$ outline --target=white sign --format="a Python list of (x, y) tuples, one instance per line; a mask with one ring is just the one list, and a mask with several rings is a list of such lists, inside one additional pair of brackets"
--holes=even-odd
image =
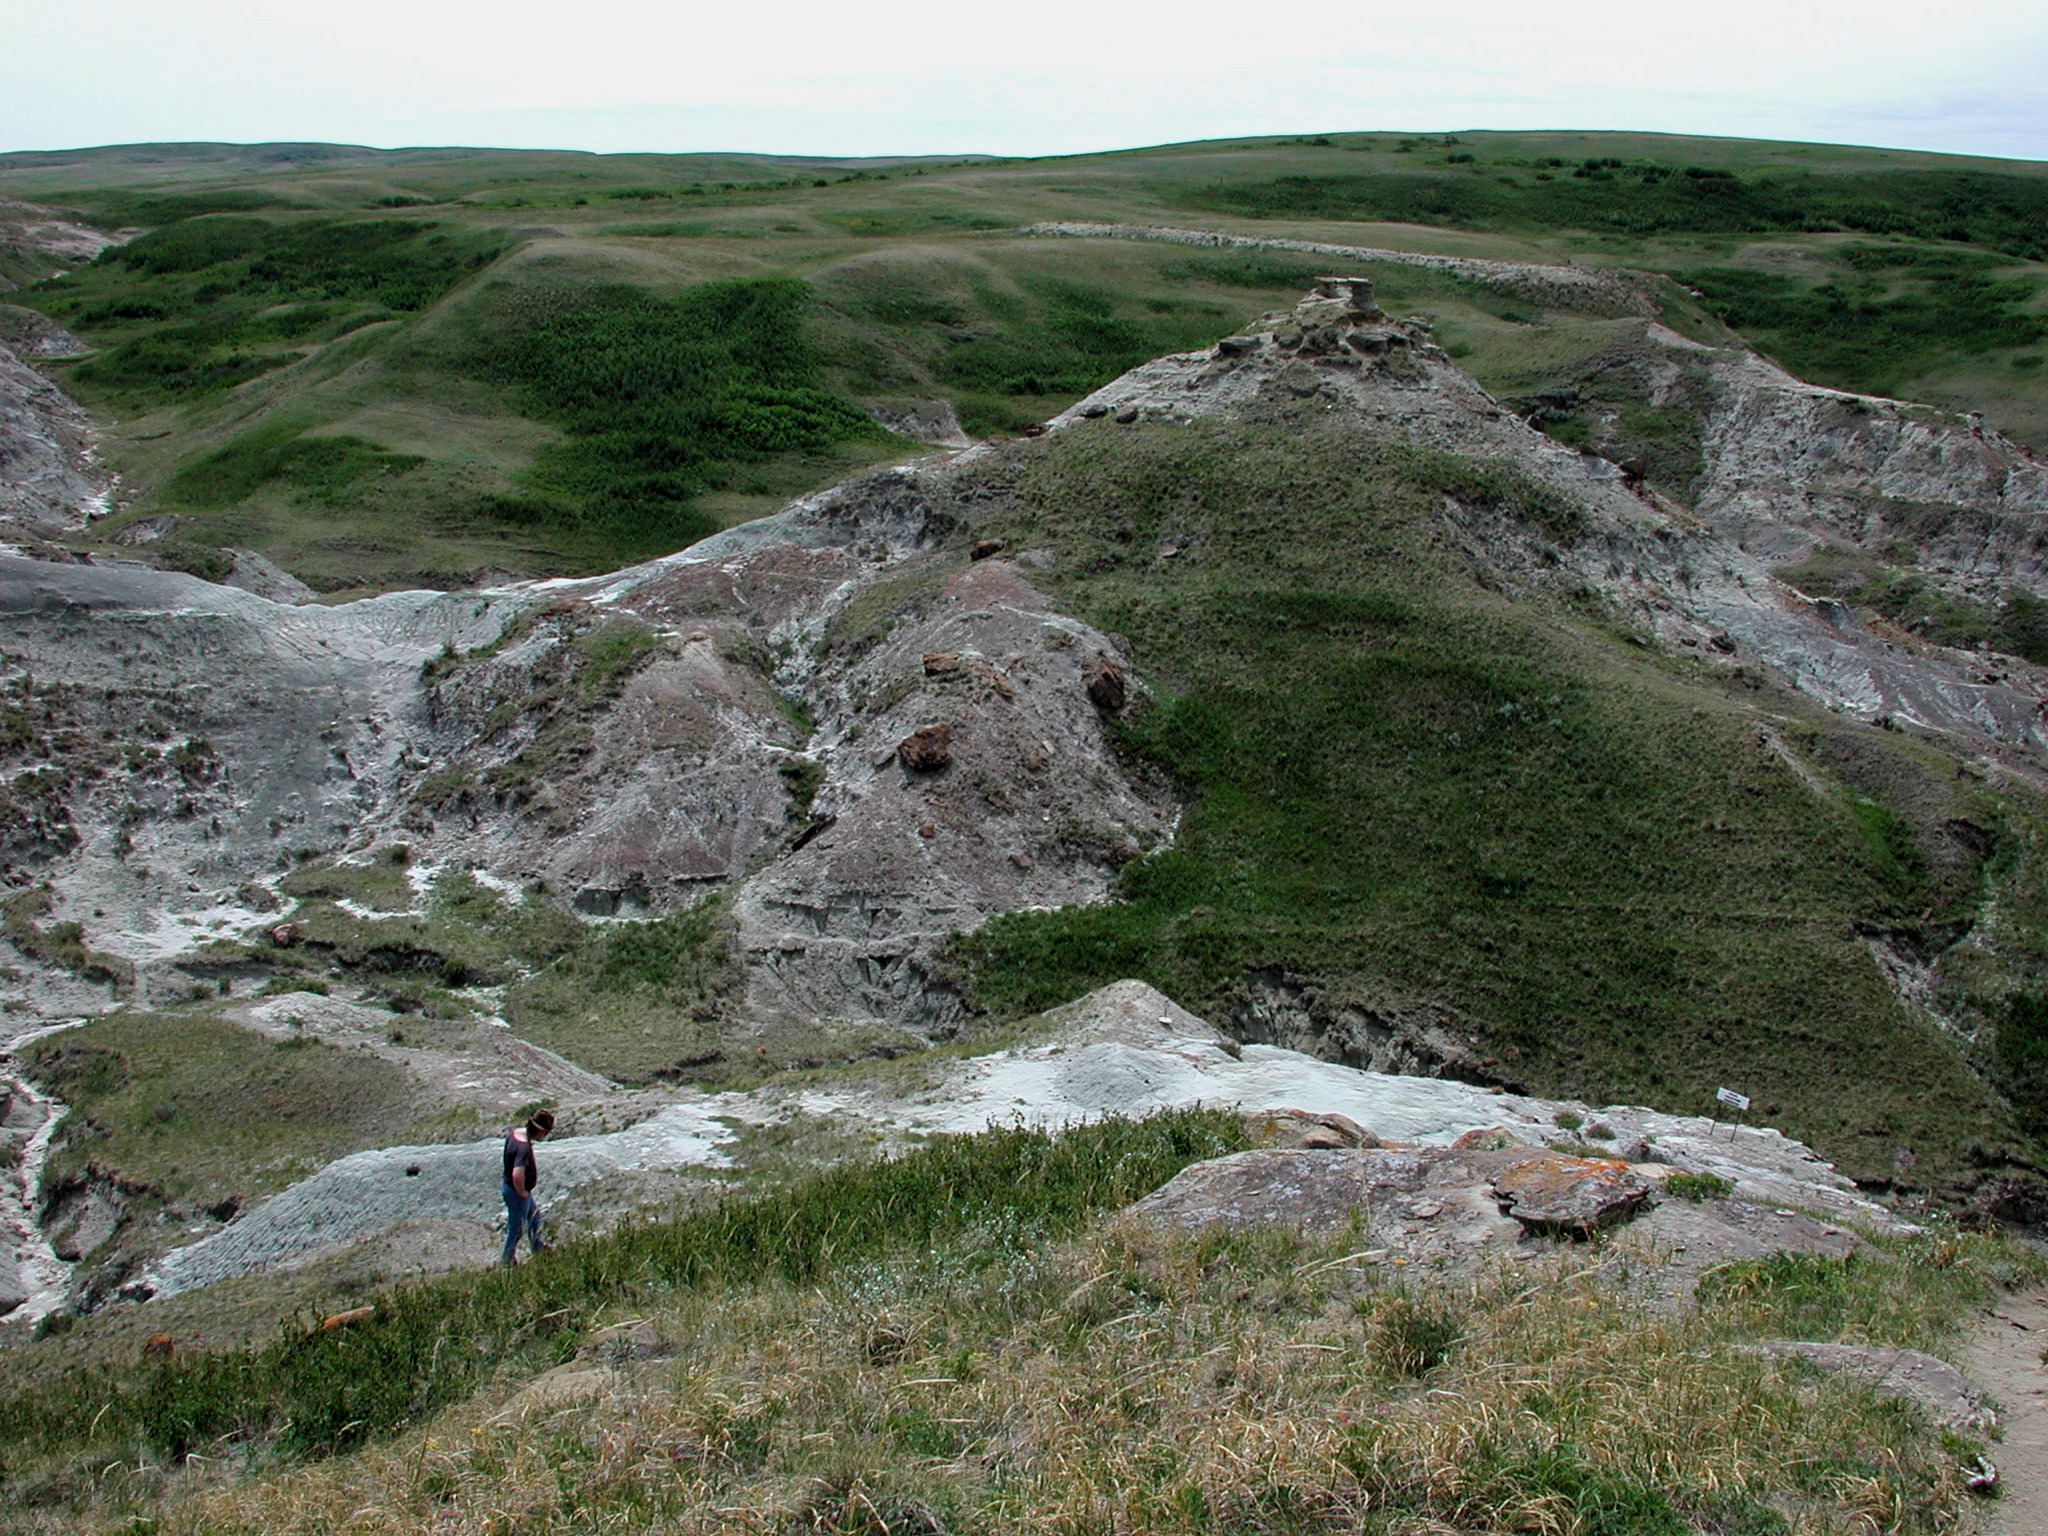
[(1716, 1097), (1719, 1102), (1729, 1105), (1739, 1111), (1748, 1111), (1751, 1102), (1750, 1098), (1725, 1087), (1717, 1089)]

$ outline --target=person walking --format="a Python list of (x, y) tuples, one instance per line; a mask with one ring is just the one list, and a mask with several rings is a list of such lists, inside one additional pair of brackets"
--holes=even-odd
[(535, 1111), (522, 1127), (514, 1127), (504, 1139), (502, 1195), (507, 1209), (507, 1229), (501, 1261), (507, 1268), (515, 1264), (516, 1250), (523, 1234), (534, 1254), (546, 1251), (550, 1245), (541, 1236), (539, 1207), (534, 1196), (538, 1176), (534, 1147), (552, 1131), (555, 1116), (545, 1109)]

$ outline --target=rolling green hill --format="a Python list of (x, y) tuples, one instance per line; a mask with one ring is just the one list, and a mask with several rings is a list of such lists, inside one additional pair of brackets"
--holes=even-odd
[[(1671, 324), (1700, 335), (1726, 324), (1815, 381), (1973, 409), (2021, 441), (2048, 445), (2047, 167), (1889, 151), (1620, 134), (1337, 135), (1195, 144), (1055, 159), (844, 160), (291, 145), (164, 145), (0, 156), (0, 192), (140, 236), (74, 273), (8, 295), (79, 333), (96, 350), (57, 374), (108, 423), (107, 458), (123, 479), (122, 511), (85, 543), (166, 511), (180, 520), (161, 557), (206, 569), (208, 546), (252, 547), (327, 592), (462, 585), (481, 569), (530, 574), (588, 571), (669, 548), (913, 446), (878, 426), (955, 412), (969, 433), (1014, 432), (1151, 355), (1204, 344), (1295, 295), (1327, 258), (1026, 237), (1024, 226), (1058, 218), (1159, 225), (1478, 257), (1648, 268), (1680, 279), (1663, 300)], [(1523, 303), (1419, 268), (1381, 273), (1390, 304), (1433, 315), (1452, 354), (1497, 393), (1526, 399), (1600, 349), (1609, 317)], [(746, 345), (722, 346), (711, 333), (743, 313)], [(591, 322), (601, 356), (579, 356)]]

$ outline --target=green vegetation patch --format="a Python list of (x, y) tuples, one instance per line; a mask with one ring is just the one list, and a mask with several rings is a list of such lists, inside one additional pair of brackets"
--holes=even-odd
[(300, 1038), (275, 1041), (218, 1018), (186, 1014), (120, 1014), (47, 1037), (23, 1052), (28, 1073), (72, 1107), (48, 1165), (51, 1183), (81, 1174), (90, 1163), (170, 1204), (191, 1209), (227, 1200), (241, 1202), (282, 1187), (337, 1157), (362, 1149), (446, 1132), (445, 1117), (405, 1070), (374, 1055)]
[[(83, 924), (72, 919), (44, 925), (39, 921), (53, 909), (54, 898), (48, 887), (13, 894), (0, 904), (0, 932), (21, 955), (71, 972), (86, 981), (119, 986), (133, 981), (133, 967), (128, 961), (90, 948), (85, 941)], [(10, 714), (0, 717), (0, 731), (12, 736), (12, 728), (26, 731), (25, 716)], [(33, 775), (18, 776), (10, 787), (18, 793), (33, 788), (26, 781)]]
[(2048, 259), (2048, 181), (1987, 172), (1907, 171), (1850, 174), (1742, 173), (1724, 169), (1601, 160), (1537, 167), (1530, 176), (1394, 171), (1222, 181), (1199, 187), (1162, 187), (1169, 203), (1249, 216), (1390, 221), (1490, 229), (1571, 229), (1644, 235), (1678, 233), (1730, 234), (1843, 230), (1927, 240), (1962, 240), (2033, 260)]
[(98, 338), (103, 329), (113, 331), (116, 342), (70, 369), (68, 378), (132, 406), (202, 399), (298, 359), (307, 347), (377, 319), (424, 309), (465, 278), (494, 261), (504, 247), (501, 234), (399, 220), (286, 220), (223, 216), (183, 220), (106, 251), (86, 267), (23, 290), (23, 301)]
[(1896, 569), (1870, 557), (1825, 550), (1800, 565), (1782, 570), (1780, 576), (1809, 593), (1835, 597), (1869, 610), (1936, 644), (1967, 649), (1995, 649), (2048, 665), (2048, 604), (2017, 587), (1996, 604), (1950, 593), (1917, 571)]
[(1034, 282), (1032, 311), (1006, 323), (997, 333), (959, 343), (944, 355), (939, 372), (946, 381), (968, 390), (1015, 396), (1054, 396), (1070, 398), (1085, 394), (1170, 347), (1159, 345), (1154, 333), (1162, 327), (1117, 314), (1110, 294), (1091, 286), (1047, 278)]
[[(1128, 750), (1171, 772), (1194, 799), (1173, 847), (1127, 867), (1115, 903), (999, 918), (959, 944), (978, 1000), (1005, 1014), (1029, 1013), (1128, 975), (1225, 1019), (1253, 974), (1283, 972), (1319, 990), (1328, 1006), (1434, 1005), (1476, 1029), (1499, 1077), (1549, 1092), (1700, 1110), (1721, 1080), (1759, 1084), (1766, 1116), (1858, 1168), (1889, 1170), (1899, 1145), (1916, 1146), (1924, 1164), (1958, 1156), (1963, 1127), (1999, 1118), (1989, 1094), (1945, 1041), (1901, 1010), (1850, 927), (1859, 918), (1905, 921), (1975, 899), (1973, 876), (1951, 860), (1940, 879), (1918, 851), (1947, 802), (1892, 806), (1882, 773), (1858, 771), (1868, 790), (1823, 801), (1757, 742), (1750, 719), (1703, 678), (1687, 687), (1672, 670), (1535, 600), (1509, 604), (1483, 591), (1439, 540), (1443, 498), (1505, 497), (1510, 514), (1568, 536), (1570, 507), (1516, 505), (1498, 469), (1375, 446), (1351, 435), (1203, 425), (1181, 429), (1077, 429), (1053, 452), (1020, 447), (982, 473), (975, 532), (1058, 553), (1046, 579), (1091, 624), (1125, 634), (1171, 694), (1123, 729)], [(1154, 555), (1169, 537), (1183, 552), (1170, 562)]]
[(690, 505), (700, 493), (730, 484), (736, 466), (883, 434), (862, 411), (826, 390), (802, 322), (809, 291), (795, 279), (705, 283), (668, 299), (623, 284), (510, 291), (479, 322), (477, 336), (457, 366), (519, 388), (531, 413), (561, 426), (567, 441), (544, 451), (526, 478), (539, 496), (508, 508), (506, 516), (600, 532), (620, 546), (670, 549), (711, 532), (716, 525)]
[(724, 1060), (718, 1027), (721, 1001), (737, 979), (730, 923), (723, 903), (714, 899), (656, 920), (610, 924), (589, 930), (586, 941), (507, 991), (501, 1010), (514, 1031), (591, 1069), (620, 1081), (643, 1082), (707, 1076)]
[(1888, 395), (1944, 360), (2030, 345), (2048, 338), (2048, 317), (2028, 310), (2040, 291), (2036, 282), (1996, 277), (1999, 261), (1974, 252), (1854, 245), (1834, 253), (1850, 270), (1812, 287), (1783, 273), (1736, 267), (1704, 268), (1685, 273), (1681, 279), (1704, 293), (1712, 310), (1801, 377), (1824, 385)]
[[(538, 892), (507, 900), (465, 870), (448, 869), (439, 873), (430, 885), (423, 916), (358, 917), (324, 897), (308, 900), (292, 914), (307, 946), (345, 968), (374, 976), (451, 987), (504, 984), (575, 945), (583, 926)], [(345, 866), (328, 866), (306, 877), (306, 883), (326, 891), (345, 878)]]
[[(1776, 1536), (1867, 1527), (1916, 1536), (1953, 1530), (1970, 1505), (1963, 1477), (1984, 1447), (1859, 1382), (1742, 1347), (1785, 1336), (1951, 1350), (1978, 1310), (2043, 1266), (2010, 1239), (1940, 1232), (1886, 1248), (1887, 1260), (1817, 1263), (1804, 1278), (1844, 1303), (1823, 1315), (1742, 1265), (1740, 1282), (1681, 1312), (1643, 1305), (1606, 1251), (1574, 1244), (1472, 1277), (1361, 1264), (1352, 1234), (1307, 1240), (1286, 1229), (1163, 1235), (1126, 1224), (1084, 1228), (969, 1197), (966, 1226), (945, 1225), (922, 1243), (865, 1246), (811, 1273), (770, 1261), (687, 1288), (637, 1287), (601, 1304), (477, 1282), (478, 1313), (514, 1306), (536, 1336), (504, 1362), (522, 1373), (578, 1350), (597, 1362), (629, 1354), (598, 1331), (615, 1320), (660, 1338), (675, 1360), (623, 1367), (585, 1400), (506, 1398), (510, 1381), (343, 1461), (288, 1467), (258, 1441), (238, 1478), (213, 1472), (162, 1505), (151, 1477), (139, 1508), (110, 1493), (103, 1470), (124, 1443), (97, 1440), (44, 1482), (105, 1518), (164, 1509), (170, 1528), (238, 1536), (323, 1536), (370, 1507), (398, 1533), (486, 1522), (516, 1498), (523, 1533), (561, 1536), (599, 1528), (1065, 1536), (1117, 1526), (1158, 1536), (1555, 1532), (1583, 1536)], [(356, 1356), (399, 1391), (395, 1354), (370, 1345)], [(987, 1172), (1034, 1178), (1042, 1163), (984, 1156)], [(809, 1220), (809, 1184), (797, 1187), (797, 1223)]]
[(302, 865), (281, 879), (279, 889), (288, 895), (305, 899), (348, 899), (362, 906), (390, 912), (408, 911), (416, 899), (408, 874), (409, 850), (401, 844), (378, 851), (369, 861), (348, 863), (327, 860)]
[(233, 507), (270, 484), (286, 485), (299, 501), (330, 504), (367, 477), (400, 473), (426, 462), (418, 456), (391, 454), (364, 439), (350, 435), (304, 436), (296, 423), (273, 423), (244, 434), (226, 447), (186, 463), (166, 482), (162, 498), (170, 503), (204, 509)]

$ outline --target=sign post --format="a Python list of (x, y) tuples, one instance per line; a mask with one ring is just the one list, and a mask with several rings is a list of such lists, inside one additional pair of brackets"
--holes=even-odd
[[(1715, 1097), (1719, 1103), (1728, 1105), (1739, 1114), (1749, 1109), (1751, 1102), (1749, 1097), (1723, 1086), (1717, 1089)], [(1734, 1137), (1736, 1127), (1740, 1122), (1731, 1123), (1731, 1141)]]

